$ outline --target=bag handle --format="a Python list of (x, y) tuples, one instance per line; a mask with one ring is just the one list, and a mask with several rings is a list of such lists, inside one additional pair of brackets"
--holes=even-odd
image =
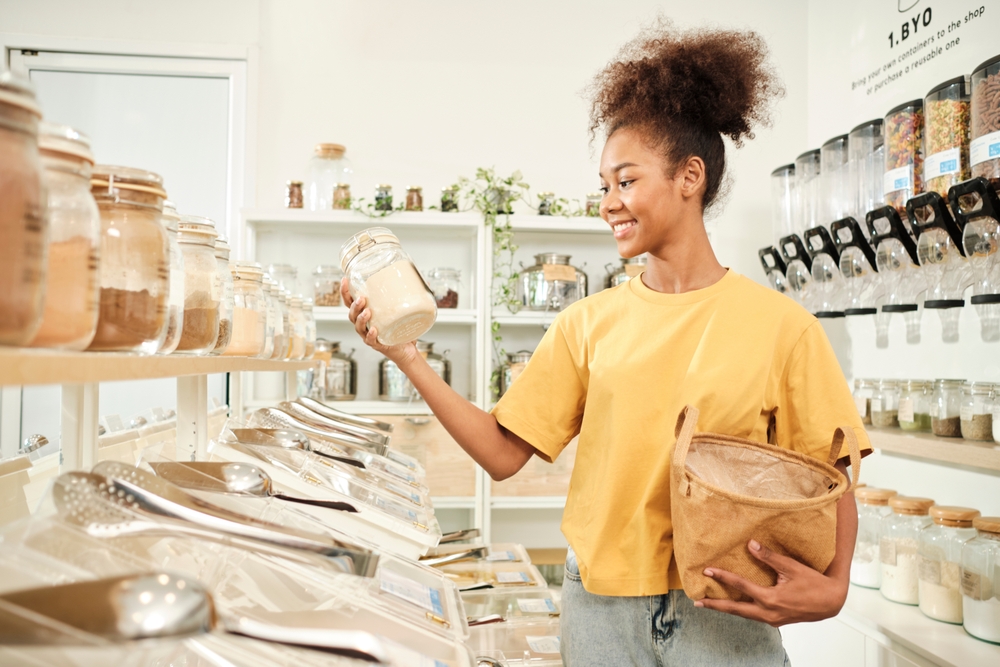
[(834, 434), (828, 462), (830, 466), (834, 466), (838, 460), (840, 452), (845, 441), (848, 445), (851, 468), (852, 486), (856, 486), (859, 480), (861, 459), (860, 448), (855, 431), (852, 427), (846, 426), (837, 428)]
[(672, 470), (672, 476), (676, 481), (684, 480), (684, 470), (686, 459), (699, 416), (699, 411), (690, 404), (683, 408), (678, 417), (675, 429), (675, 435), (677, 439), (672, 456), (671, 466)]

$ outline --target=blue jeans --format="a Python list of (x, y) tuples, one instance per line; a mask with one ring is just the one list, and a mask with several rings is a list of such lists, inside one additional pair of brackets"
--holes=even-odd
[(562, 596), (561, 647), (565, 667), (791, 667), (778, 630), (766, 624), (712, 610), (695, 607), (682, 590), (672, 590), (669, 594), (646, 597), (611, 597), (587, 593), (583, 587), (575, 555), (570, 548), (567, 557)]

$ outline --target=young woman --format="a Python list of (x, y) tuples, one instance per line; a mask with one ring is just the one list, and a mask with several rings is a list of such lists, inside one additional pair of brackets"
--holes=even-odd
[(551, 462), (574, 436), (581, 436), (561, 528), (570, 544), (563, 593), (562, 652), (567, 666), (649, 665), (780, 667), (787, 663), (777, 626), (835, 616), (845, 600), (856, 529), (854, 498), (848, 493), (839, 504), (836, 558), (826, 572), (816, 572), (751, 540), (747, 551), (779, 572), (778, 585), (765, 589), (717, 569), (704, 573), (749, 594), (753, 602), (691, 601), (684, 595), (672, 553), (669, 471), (677, 416), (687, 403), (700, 409), (699, 429), (773, 443), (824, 459), (837, 426), (853, 425), (864, 450), (868, 442), (837, 360), (818, 321), (791, 300), (719, 265), (702, 221), (705, 209), (717, 201), (725, 174), (725, 135), (738, 147), (768, 115), (767, 103), (783, 90), (766, 63), (766, 46), (755, 33), (708, 31), (681, 33), (662, 25), (634, 40), (594, 81), (591, 129), (608, 135), (600, 161), (602, 212), (623, 258), (648, 253), (646, 272), (622, 285), (582, 299), (558, 315), (521, 375), (489, 414), (476, 408), (441, 381), (411, 344), (387, 348), (378, 343), (364, 298), (352, 302), (344, 283), (342, 290), (353, 323), (367, 344), (399, 365), (455, 440), (497, 481), (517, 473), (533, 455)]

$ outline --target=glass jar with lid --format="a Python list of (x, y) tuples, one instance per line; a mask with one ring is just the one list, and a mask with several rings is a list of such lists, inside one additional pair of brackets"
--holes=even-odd
[(172, 202), (165, 201), (161, 219), (168, 236), (168, 248), (170, 268), (167, 313), (168, 322), (166, 332), (157, 353), (165, 355), (173, 353), (176, 349), (180, 342), (183, 330), (183, 320), (185, 300), (185, 270), (183, 254), (178, 240), (179, 236), (179, 227), (181, 218)]
[(269, 359), (284, 359), (288, 346), (288, 338), (286, 333), (287, 313), (281, 288), (273, 279), (268, 283), (269, 301), (270, 306), (273, 310), (274, 317), (273, 336), (273, 348)]
[(332, 342), (319, 339), (316, 344), (316, 357), (320, 360), (318, 374), (320, 379), (318, 384), (322, 393), (322, 399), (339, 401), (354, 400), (357, 393), (357, 363), (350, 354), (342, 353), (340, 342)]
[(872, 426), (879, 428), (890, 428), (899, 426), (898, 418), (899, 384), (896, 380), (882, 379), (879, 383), (871, 398), (871, 414)]
[(305, 354), (306, 326), (306, 320), (303, 308), (303, 298), (299, 295), (290, 295), (289, 302), (289, 321), (291, 328), (291, 339), (290, 350), (288, 358), (292, 360), (300, 360), (304, 358)]
[(376, 211), (389, 212), (393, 210), (393, 203), (392, 186), (389, 184), (378, 184), (376, 188), (374, 199), (374, 208)]
[(866, 487), (854, 487), (853, 493), (858, 505), (858, 529), (854, 553), (852, 559), (850, 574), (851, 583), (865, 587), (877, 589), (881, 586), (881, 565), (879, 556), (880, 534), (880, 524), (882, 519), (893, 511), (888, 506), (889, 499), (897, 495), (897, 491)]
[(212, 221), (203, 217), (186, 215), (181, 217), (178, 240), (184, 259), (185, 274), (184, 289), (184, 311), (182, 335), (175, 351), (202, 356), (213, 350), (219, 337), (220, 321), (220, 304), (222, 297), (222, 279), (219, 273), (220, 267), (215, 255), (216, 229)]
[(888, 500), (892, 513), (882, 518), (880, 525), (880, 543), (879, 554), (881, 565), (881, 579), (880, 590), (883, 596), (892, 601), (912, 605), (918, 605), (918, 592), (919, 568), (918, 557), (919, 537), (921, 530), (932, 523), (928, 514), (930, 507), (934, 505), (934, 501), (926, 498), (895, 496)]
[(229, 266), (231, 249), (227, 241), (219, 237), (215, 243), (215, 254), (218, 265), (219, 275), (222, 279), (221, 288), (222, 286), (219, 310), (219, 327), (218, 338), (214, 347), (209, 354), (214, 355), (219, 355), (223, 353), (230, 343), (232, 335), (232, 321), (234, 306), (234, 286), (232, 274)]
[(101, 214), (102, 228), (100, 255), (100, 276), (101, 288), (97, 331), (88, 349), (104, 351), (133, 351), (152, 355), (158, 348), (166, 334), (169, 286), (169, 249), (167, 233), (161, 222), (163, 202), (166, 198), (161, 177), (154, 173), (127, 167), (98, 165), (93, 168), (91, 189)]
[(587, 275), (581, 270), (570, 265), (571, 256), (557, 253), (542, 253), (535, 256), (536, 264), (521, 271), (517, 280), (518, 297), (527, 309), (538, 311), (559, 311), (587, 295)]
[(100, 214), (90, 190), (91, 170), (94, 162), (88, 138), (70, 127), (42, 122), (39, 127), (39, 146), (46, 190), (49, 231), (45, 303), (40, 327), (31, 342), (30, 346), (82, 351), (90, 344), (97, 326), (99, 291), (98, 255), (101, 230)]
[(231, 264), (231, 271), (234, 287), (233, 331), (231, 340), (223, 355), (232, 356), (258, 357), (263, 354), (267, 327), (267, 305), (263, 287), (263, 270), (260, 264), (248, 261), (236, 261)]
[(346, 149), (343, 145), (332, 143), (319, 143), (314, 148), (314, 153), (309, 162), (307, 170), (308, 176), (305, 185), (305, 194), (309, 210), (317, 211), (333, 209), (334, 191), (337, 185), (341, 183), (350, 184), (353, 173), (349, 160), (345, 156)]
[(532, 351), (522, 350), (520, 351), (506, 354), (507, 358), (501, 366), (498, 375), (498, 398), (503, 396), (511, 385), (523, 371), (531, 357)]
[(624, 283), (643, 272), (647, 264), (647, 256), (645, 254), (630, 258), (622, 258), (620, 267), (612, 271), (610, 263), (605, 267), (609, 274), (606, 279), (605, 288), (612, 288)]
[(970, 154), (971, 173), (973, 177), (983, 177), (989, 180), (995, 189), (1000, 190), (1000, 106), (996, 99), (996, 93), (1000, 88), (1000, 54), (977, 66), (972, 75)]
[(894, 207), (905, 219), (905, 204), (912, 197), (923, 192), (924, 120), (923, 99), (916, 99), (893, 108), (884, 118), (885, 166), (883, 181), (883, 191), (885, 204)]
[(299, 209), (303, 208), (303, 181), (288, 180), (286, 184), (285, 207), (291, 209)]
[(924, 134), (926, 146), (926, 155), (924, 161), (924, 187), (927, 192), (936, 192), (946, 199), (950, 187), (971, 177), (968, 160), (970, 121), (970, 78), (966, 74), (949, 80), (935, 87), (924, 97)]
[(315, 318), (313, 300), (311, 299), (303, 299), (303, 304), (302, 308), (305, 321), (305, 346), (304, 359), (312, 359), (315, 351), (317, 338), (317, 323)]
[(868, 425), (872, 425), (871, 414), (871, 399), (875, 392), (878, 386), (878, 380), (872, 379), (855, 379), (853, 397), (863, 424)]
[(265, 314), (265, 327), (264, 344), (258, 358), (263, 359), (270, 359), (273, 350), (274, 342), (275, 310), (270, 291), (270, 277), (263, 272), (261, 284), (262, 302)]
[(451, 268), (436, 268), (429, 271), (427, 275), (427, 282), (434, 296), (438, 309), (451, 309), (458, 308), (459, 296), (461, 289), (460, 270)]
[(405, 204), (405, 210), (417, 212), (423, 211), (422, 186), (408, 186)]
[(960, 407), (962, 402), (962, 388), (965, 380), (949, 379), (936, 379), (931, 404), (931, 413), (932, 431), (936, 436), (945, 437), (961, 437)]
[(933, 394), (933, 383), (926, 380), (908, 380), (899, 384), (898, 422), (901, 430), (931, 432), (930, 408)]
[(593, 192), (586, 195), (585, 215), (588, 217), (600, 217), (600, 209), (603, 198), (603, 193), (599, 192)]
[[(885, 160), (884, 153), (883, 119), (879, 118), (861, 124), (852, 129), (848, 136), (849, 181), (854, 197), (852, 215), (857, 221), (864, 221), (868, 212), (882, 205), (883, 176)], [(867, 234), (866, 225), (861, 225), (864, 234)]]
[(539, 200), (538, 211), (538, 215), (547, 216), (551, 216), (553, 205), (555, 201), (555, 193), (551, 192), (540, 192), (538, 195)]
[(395, 235), (386, 228), (375, 227), (356, 234), (342, 246), (340, 254), (341, 265), (349, 281), (349, 291), (354, 300), (365, 296), (371, 315), (369, 326), (377, 331), (378, 340), (384, 345), (397, 345), (415, 340), (433, 326), (437, 315), (437, 305), (433, 294)]
[(281, 359), (290, 360), (294, 351), (295, 331), (292, 322), (293, 318), (292, 313), (292, 294), (286, 290), (281, 290), (279, 296), (282, 307), (282, 312), (283, 328), (285, 336), (285, 345)]
[(26, 345), (34, 338), (42, 321), (45, 292), (47, 218), (45, 214), (46, 198), (43, 186), (43, 168), (38, 149), (38, 123), (42, 115), (30, 82), (10, 72), (0, 72), (0, 201), (4, 202), (0, 210), (0, 330), (0, 345)]
[(972, 523), (981, 513), (976, 510), (962, 507), (934, 506), (929, 511), (934, 524), (923, 529), (920, 534), (919, 551), (919, 608), (927, 617), (944, 622), (962, 624), (961, 567), (962, 550), (965, 543), (977, 535)]
[(969, 440), (984, 441), (993, 441), (993, 409), (995, 384), (988, 382), (966, 382), (962, 389), (962, 402), (960, 408), (960, 428), (962, 437)]
[(340, 267), (332, 265), (319, 265), (313, 273), (314, 304), (319, 307), (335, 307), (341, 305), (341, 296), (340, 289), (343, 273)]
[(459, 197), (459, 189), (457, 185), (443, 187), (441, 197), (441, 212), (456, 212), (460, 209), (458, 203)]
[(297, 283), (298, 269), (294, 266), (289, 264), (275, 263), (267, 265), (267, 272), (276, 283), (284, 289), (291, 291), (297, 290)]
[(335, 210), (349, 210), (351, 207), (352, 200), (350, 184), (346, 183), (338, 183), (334, 190), (332, 208)]
[(1000, 517), (978, 517), (973, 520), (973, 526), (977, 532), (976, 536), (963, 545), (961, 580), (964, 628), (970, 635), (989, 642), (1000, 643)]

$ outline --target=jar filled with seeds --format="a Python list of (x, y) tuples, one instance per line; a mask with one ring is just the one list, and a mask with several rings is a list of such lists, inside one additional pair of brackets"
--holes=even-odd
[(926, 156), (924, 160), (924, 187), (927, 192), (933, 191), (946, 198), (950, 186), (970, 178), (968, 159), (970, 123), (970, 81), (968, 76), (960, 76), (938, 85), (929, 92), (924, 99)]
[(351, 194), (350, 185), (347, 183), (338, 183), (334, 189), (332, 206), (333, 210), (349, 210), (351, 206)]
[(919, 568), (918, 553), (920, 532), (932, 522), (928, 511), (935, 503), (931, 499), (915, 497), (894, 496), (888, 500), (892, 512), (880, 521), (880, 544), (879, 553), (881, 565), (881, 579), (880, 590), (885, 598), (902, 604), (917, 605), (919, 601)]
[(881, 566), (879, 557), (880, 525), (883, 518), (893, 512), (888, 504), (889, 499), (897, 495), (897, 491), (867, 487), (855, 487), (853, 491), (858, 507), (858, 529), (855, 548), (851, 563), (850, 578), (851, 583), (864, 587), (878, 589), (881, 583)]
[(457, 185), (443, 187), (441, 194), (441, 202), (440, 207), (442, 212), (457, 212), (459, 209), (458, 203), (459, 195), (459, 189)]
[(927, 617), (947, 623), (961, 624), (963, 620), (961, 586), (961, 557), (964, 544), (977, 535), (972, 521), (981, 513), (971, 508), (943, 506), (932, 506), (929, 513), (934, 523), (921, 531), (918, 550), (919, 562), (919, 581), (918, 586), (919, 608)]
[(433, 293), (438, 308), (447, 308), (451, 309), (458, 308), (459, 296), (461, 289), (460, 270), (451, 268), (436, 268), (429, 271), (427, 275), (427, 283)]
[(423, 211), (422, 187), (418, 186), (409, 186), (407, 189), (407, 193), (405, 203), (405, 211)]
[(879, 428), (891, 428), (899, 426), (898, 417), (899, 385), (898, 381), (882, 379), (873, 394), (871, 401), (871, 416), (872, 426)]
[(853, 397), (860, 416), (864, 425), (872, 425), (871, 414), (871, 399), (878, 385), (878, 381), (874, 379), (855, 379)]
[(313, 273), (314, 299), (315, 305), (319, 307), (335, 307), (341, 305), (341, 294), (340, 289), (343, 273), (339, 266), (331, 265), (319, 265)]
[(931, 424), (930, 407), (933, 394), (933, 383), (925, 380), (908, 380), (900, 383), (900, 395), (898, 407), (898, 417), (899, 425), (902, 430), (927, 432), (931, 432)]
[(987, 642), (1000, 643), (1000, 517), (976, 517), (973, 521), (973, 526), (977, 531), (977, 535), (962, 546), (962, 581), (963, 627), (971, 635)]
[(600, 208), (604, 193), (598, 192), (587, 194), (585, 212), (586, 216), (591, 217), (600, 217)]
[(905, 204), (912, 197), (923, 192), (924, 120), (923, 99), (918, 99), (897, 106), (886, 115), (884, 122), (885, 164), (883, 188), (885, 203), (894, 207), (905, 219)]
[(960, 428), (962, 437), (969, 440), (984, 441), (993, 441), (992, 415), (995, 384), (986, 382), (966, 382), (962, 390), (962, 400), (960, 408)]
[(374, 208), (378, 211), (393, 211), (393, 203), (392, 186), (388, 184), (379, 184), (376, 188), (374, 200)]
[(961, 431), (960, 408), (962, 400), (962, 387), (965, 380), (945, 379), (937, 379), (935, 383), (930, 407), (931, 415), (932, 432), (938, 437), (961, 437)]
[(972, 75), (970, 154), (971, 173), (973, 177), (983, 177), (988, 179), (995, 189), (1000, 189), (1000, 56), (996, 56), (978, 66)]

